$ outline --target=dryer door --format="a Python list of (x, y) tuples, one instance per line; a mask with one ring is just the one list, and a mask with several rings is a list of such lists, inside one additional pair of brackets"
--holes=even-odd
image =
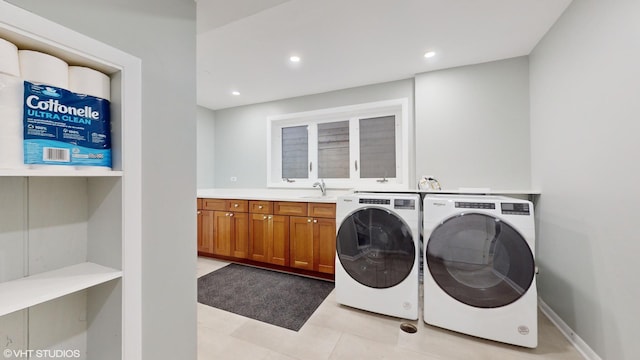
[(532, 284), (535, 271), (535, 267), (533, 254), (523, 236), (508, 224), (495, 217), (477, 213), (464, 213), (451, 218), (443, 222), (431, 233), (426, 246), (426, 260), (430, 274), (443, 291), (455, 299), (467, 305), (482, 308), (494, 308), (507, 305), (522, 297)]
[(400, 217), (389, 211), (377, 208), (363, 208), (348, 216), (341, 224), (337, 234), (336, 245), (337, 257), (345, 270), (353, 279), (366, 286), (374, 288), (389, 288), (401, 283), (410, 273), (416, 261), (416, 249), (412, 232), (409, 227)]

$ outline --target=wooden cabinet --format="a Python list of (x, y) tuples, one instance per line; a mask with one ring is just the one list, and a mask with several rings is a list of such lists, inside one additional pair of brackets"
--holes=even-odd
[(290, 219), (290, 266), (292, 267), (309, 270), (314, 270), (314, 262), (313, 257), (314, 253), (313, 234), (313, 218), (292, 216)]
[(275, 214), (280, 215), (304, 216), (308, 215), (307, 214), (308, 203), (294, 202), (290, 202), (276, 201), (273, 205)]
[(329, 204), (309, 203), (308, 214), (321, 214), (325, 217), (306, 217), (290, 216), (290, 266), (296, 268), (332, 274), (334, 273), (336, 225), (335, 222), (335, 204)]
[(254, 265), (271, 264), (287, 268), (293, 268), (318, 273), (333, 274), (335, 257), (335, 204), (279, 201), (211, 199), (199, 199), (198, 224), (198, 252), (226, 258), (245, 259)]
[(212, 211), (199, 209), (197, 213), (198, 214), (197, 229), (197, 234), (198, 242), (197, 251), (205, 253), (212, 253), (213, 227), (213, 216), (214, 212)]
[(314, 270), (319, 272), (331, 274), (335, 273), (336, 236), (336, 222), (335, 218), (319, 218), (317, 223), (315, 223), (313, 232), (314, 234)]
[(239, 258), (247, 258), (248, 254), (248, 212), (248, 201), (244, 200), (210, 199), (199, 199), (198, 204), (202, 208), (198, 210), (198, 252), (208, 254)]
[(287, 216), (254, 213), (250, 214), (249, 231), (249, 258), (253, 260), (263, 262), (284, 266), (289, 266), (289, 222)]
[(238, 258), (246, 258), (248, 249), (248, 213), (235, 212), (215, 211), (213, 217), (213, 230), (212, 253), (217, 255), (237, 257)]

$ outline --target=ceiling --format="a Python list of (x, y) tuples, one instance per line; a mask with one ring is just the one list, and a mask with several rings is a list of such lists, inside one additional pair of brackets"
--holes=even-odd
[[(197, 104), (213, 110), (408, 78), (423, 72), (520, 56), (528, 55), (572, 0), (264, 0), (197, 0)], [(291, 55), (300, 56), (301, 61), (295, 65), (288, 60)], [(435, 51), (436, 55), (430, 59), (423, 56), (426, 51)], [(232, 95), (232, 91), (238, 91), (241, 95)]]

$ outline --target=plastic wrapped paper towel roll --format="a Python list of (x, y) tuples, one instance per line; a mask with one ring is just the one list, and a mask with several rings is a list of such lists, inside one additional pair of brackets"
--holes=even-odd
[(18, 50), (16, 46), (12, 43), (1, 38), (0, 39), (0, 74), (2, 73), (18, 77), (20, 76), (20, 68), (19, 63)]
[(58, 87), (68, 89), (69, 74), (68, 65), (66, 62), (54, 56), (35, 51), (27, 50), (19, 50), (20, 76), (24, 79), (36, 83), (41, 83)]
[(0, 73), (0, 168), (5, 169), (14, 169), (25, 168), (23, 156), (23, 110), (22, 106), (23, 92), (23, 83), (21, 79), (17, 77)]
[(108, 100), (110, 101), (110, 78), (105, 74), (90, 68), (78, 66), (69, 66), (69, 90), (81, 94), (85, 94)]

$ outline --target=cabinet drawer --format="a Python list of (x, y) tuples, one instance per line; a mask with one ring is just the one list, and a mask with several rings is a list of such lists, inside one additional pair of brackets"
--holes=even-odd
[(249, 201), (247, 200), (238, 200), (232, 199), (234, 200), (228, 200), (228, 206), (227, 210), (231, 211), (242, 212), (248, 212), (249, 207), (248, 205)]
[(201, 198), (197, 198), (197, 208), (198, 210), (203, 209), (203, 199)]
[(206, 198), (202, 199), (202, 209), (209, 210), (217, 210), (222, 211), (227, 210), (227, 200), (223, 199), (211, 199)]
[(336, 216), (336, 205), (332, 203), (308, 203), (308, 216), (312, 217), (335, 218)]
[(279, 215), (307, 216), (307, 208), (308, 204), (305, 202), (274, 202), (274, 214)]
[(249, 213), (269, 214), (273, 214), (273, 206), (272, 202), (268, 201), (256, 201), (253, 200), (249, 201)]

